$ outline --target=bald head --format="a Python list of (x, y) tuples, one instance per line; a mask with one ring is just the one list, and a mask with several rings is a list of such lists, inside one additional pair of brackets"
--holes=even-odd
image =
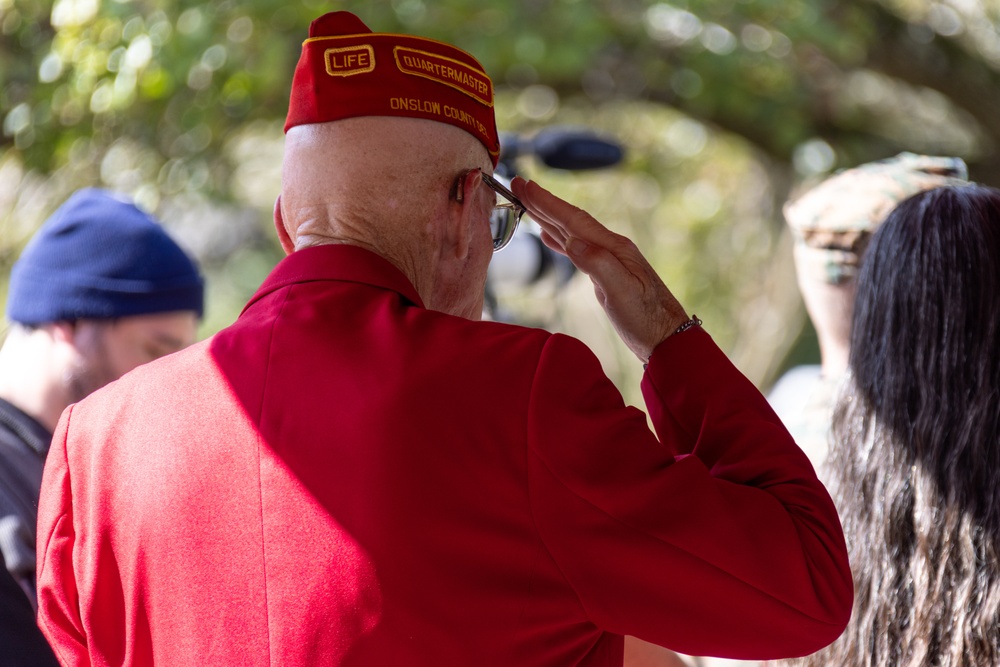
[(453, 126), (420, 119), (385, 117), (359, 117), (339, 121), (294, 127), (287, 133), (283, 169), (281, 209), (285, 227), (297, 248), (328, 241), (357, 242), (380, 249), (382, 245), (414, 242), (413, 234), (440, 217), (442, 207), (446, 206), (450, 188), (459, 174), (477, 167), (488, 169), (491, 163), (486, 150), (473, 136)]
[[(296, 126), (287, 131), (283, 170), (282, 192), (276, 210), (276, 222), (287, 252), (334, 242), (363, 246), (390, 261), (409, 278), (428, 307), (468, 317), (479, 317), (488, 263), (493, 251), (488, 221), (496, 196), (479, 178), (476, 168), (491, 173), (493, 164), (484, 145), (470, 134), (454, 126), (421, 119), (389, 117), (358, 117), (331, 122)], [(457, 186), (462, 189), (462, 197), (455, 196)]]

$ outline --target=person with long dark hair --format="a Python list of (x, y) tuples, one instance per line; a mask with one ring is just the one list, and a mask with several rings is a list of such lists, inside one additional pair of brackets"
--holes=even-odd
[(851, 337), (850, 371), (834, 412), (830, 454), (823, 471), (843, 521), (855, 584), (855, 607), (848, 628), (834, 644), (797, 664), (851, 666), (975, 666), (1000, 664), (1000, 310), (1000, 190), (978, 185), (939, 188), (909, 197), (898, 205), (873, 237), (860, 273)]

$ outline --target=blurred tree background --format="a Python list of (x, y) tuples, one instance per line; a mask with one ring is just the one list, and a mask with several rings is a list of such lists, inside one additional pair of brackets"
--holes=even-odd
[[(498, 0), (378, 0), (347, 2), (271, 0), (0, 0), (0, 301), (11, 264), (38, 225), (77, 187), (95, 185), (123, 191), (158, 216), (200, 261), (210, 284), (203, 336), (229, 323), (281, 254), (272, 231), (271, 208), (280, 186), (282, 127), (292, 72), (310, 21), (325, 11), (348, 8), (375, 30), (414, 33), (455, 43), (476, 55), (496, 81), (499, 128), (526, 138), (551, 125), (586, 126), (623, 144), (627, 160), (614, 168), (584, 172), (555, 171), (526, 156), (516, 165), (522, 174), (539, 180), (637, 241), (686, 306), (704, 318), (708, 329), (749, 377), (764, 389), (790, 361), (817, 355), (793, 278), (790, 244), (780, 207), (794, 189), (834, 170), (907, 151), (963, 157), (974, 180), (1000, 186), (1000, 5), (994, 0)], [(572, 333), (588, 342), (633, 403), (641, 366), (617, 342), (595, 306), (586, 278), (553, 275), (526, 286), (496, 288), (505, 317)]]

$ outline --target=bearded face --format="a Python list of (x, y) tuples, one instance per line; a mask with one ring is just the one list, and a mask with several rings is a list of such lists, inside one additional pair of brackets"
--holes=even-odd
[(179, 350), (194, 342), (197, 328), (197, 316), (192, 310), (134, 316), (111, 320), (79, 320), (74, 325), (73, 338), (77, 355), (65, 372), (64, 382), (72, 401), (76, 402), (142, 364)]

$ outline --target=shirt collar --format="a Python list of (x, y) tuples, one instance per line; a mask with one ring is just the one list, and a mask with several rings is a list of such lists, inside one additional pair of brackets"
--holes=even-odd
[(319, 281), (349, 281), (395, 291), (418, 307), (424, 307), (421, 298), (407, 277), (389, 261), (373, 252), (357, 246), (342, 244), (324, 244), (295, 251), (283, 259), (272, 271), (244, 308), (244, 312), (254, 303), (274, 291), (296, 283)]

